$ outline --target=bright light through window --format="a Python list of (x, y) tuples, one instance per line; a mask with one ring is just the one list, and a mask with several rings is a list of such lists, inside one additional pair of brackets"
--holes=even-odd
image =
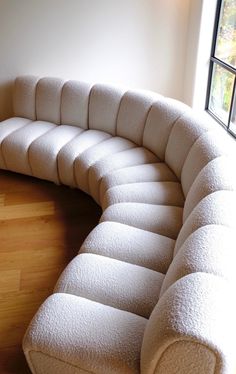
[(232, 133), (236, 136), (236, 95), (235, 91), (236, 79), (236, 0), (220, 0), (218, 3), (218, 7), (216, 17), (216, 23), (211, 58), (209, 82), (207, 100), (207, 110), (222, 124)]

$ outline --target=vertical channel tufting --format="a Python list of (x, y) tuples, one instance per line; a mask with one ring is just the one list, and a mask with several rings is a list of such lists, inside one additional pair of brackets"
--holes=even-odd
[(197, 139), (205, 132), (210, 130), (214, 128), (212, 124), (207, 121), (205, 116), (201, 116), (199, 113), (196, 115), (193, 110), (189, 110), (180, 117), (174, 125), (171, 131), (168, 141), (166, 149), (165, 157), (165, 161), (168, 165), (175, 173), (180, 180), (183, 165), (191, 148)]
[(178, 250), (182, 245), (189, 235), (199, 228), (203, 226), (215, 224), (218, 225), (224, 225), (230, 227), (235, 230), (236, 228), (235, 216), (236, 206), (236, 197), (235, 190), (232, 191), (228, 190), (221, 190), (212, 193), (204, 197), (195, 207), (189, 215), (185, 221), (178, 235), (176, 242), (174, 253), (177, 253)]
[(200, 172), (207, 164), (209, 162), (215, 158), (234, 152), (235, 154), (235, 144), (232, 144), (230, 136), (223, 137), (223, 129), (219, 128), (218, 130), (209, 131), (201, 135), (193, 145), (187, 156), (182, 169), (181, 178), (181, 183), (186, 197), (194, 181)]
[(231, 157), (227, 156), (220, 156), (207, 163), (207, 164), (199, 173), (191, 186), (186, 198), (183, 215), (183, 223), (185, 221), (195, 207), (202, 199), (208, 195), (220, 190), (236, 190), (236, 174), (232, 172), (235, 166), (235, 161)]
[(134, 142), (139, 145), (143, 144), (142, 143), (143, 133), (148, 113), (153, 103), (159, 99), (160, 95), (152, 93), (145, 91), (141, 92), (137, 90), (133, 90), (125, 93), (122, 98), (117, 120), (117, 135), (128, 139)]
[(190, 234), (176, 254), (167, 272), (162, 286), (160, 296), (173, 284), (179, 279), (189, 274), (194, 273), (201, 272), (213, 274), (223, 278), (235, 284), (236, 278), (235, 270), (236, 252), (234, 247), (232, 244), (234, 240), (234, 230), (226, 226), (220, 225), (207, 225), (202, 227)]
[(88, 112), (89, 100), (91, 88), (91, 84), (70, 80), (65, 83), (62, 89), (61, 106), (61, 125), (69, 125), (78, 126), (84, 129), (88, 129)]
[(62, 79), (56, 78), (41, 78), (38, 83), (36, 93), (36, 114), (37, 120), (52, 122), (58, 125), (61, 123), (61, 97), (62, 89), (64, 82)]
[(167, 144), (171, 130), (174, 124), (183, 113), (189, 109), (188, 106), (173, 99), (165, 98), (160, 97), (160, 99), (152, 105), (147, 118), (144, 130), (143, 139), (143, 146), (149, 149), (154, 153), (163, 161), (165, 156), (165, 152)]
[(36, 99), (35, 101), (37, 83), (39, 78), (32, 76), (23, 76), (16, 78), (14, 86), (13, 104), (14, 116), (21, 117), (33, 120), (37, 119), (36, 118)]
[(93, 129), (107, 132), (112, 135), (115, 135), (116, 129), (117, 118), (121, 100), (124, 93), (124, 89), (119, 89), (107, 85), (97, 84), (92, 87), (91, 92), (89, 104), (89, 128)]

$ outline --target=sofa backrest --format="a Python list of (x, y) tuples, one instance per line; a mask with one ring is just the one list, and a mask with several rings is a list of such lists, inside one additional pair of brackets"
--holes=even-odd
[(13, 108), (15, 116), (27, 118), (31, 120), (36, 120), (36, 89), (39, 78), (32, 76), (24, 76), (16, 78), (14, 87), (13, 100)]
[(72, 80), (65, 83), (62, 89), (61, 96), (61, 124), (64, 125), (68, 124), (81, 127), (83, 129), (88, 129), (88, 109), (90, 92), (92, 85), (84, 82), (80, 82)]
[(128, 139), (139, 145), (142, 145), (143, 134), (146, 122), (147, 117), (153, 103), (159, 99), (159, 95), (153, 93), (145, 92), (142, 93), (138, 91), (129, 91), (124, 94), (122, 99), (118, 115), (117, 122), (117, 135)]
[(37, 84), (36, 91), (36, 116), (37, 120), (41, 121), (45, 121), (52, 122), (56, 124), (60, 124), (61, 120), (61, 96), (62, 88), (64, 84), (64, 80), (57, 78), (41, 78)]
[[(224, 183), (231, 183), (225, 181), (214, 188), (210, 188), (213, 182), (208, 183), (209, 191), (201, 192), (203, 187), (203, 177), (201, 173), (205, 167), (215, 159), (234, 152), (235, 142), (219, 128), (219, 130), (207, 120), (205, 116), (195, 112), (186, 105), (178, 101), (164, 97), (153, 92), (137, 90), (128, 90), (100, 84), (94, 85), (76, 81), (66, 81), (56, 78), (39, 78), (32, 76), (23, 76), (16, 79), (14, 94), (14, 111), (16, 116), (28, 118), (32, 120), (43, 120), (59, 124), (79, 126), (83, 129), (91, 129), (104, 131), (112, 135), (127, 138), (138, 145), (142, 145), (154, 153), (161, 161), (165, 161), (181, 182), (186, 201), (183, 216), (184, 230), (186, 220), (197, 204), (208, 194), (216, 190), (225, 189)], [(224, 167), (222, 159), (220, 169), (227, 169), (228, 160)], [(214, 173), (217, 173), (218, 165), (214, 164)], [(211, 175), (211, 166), (207, 174)], [(218, 174), (222, 175), (222, 170), (219, 170)]]
[[(214, 192), (222, 190), (235, 190), (236, 184), (236, 174), (234, 171), (235, 165), (235, 161), (228, 155), (221, 155), (223, 156), (216, 157), (208, 161), (205, 166), (201, 168), (191, 186), (187, 195), (184, 207), (183, 218), (184, 223), (193, 210), (202, 199), (208, 195)], [(196, 161), (198, 161), (201, 156), (201, 153)]]
[(118, 114), (122, 98), (125, 90), (106, 85), (97, 84), (92, 87), (90, 94), (89, 103), (89, 119), (88, 128), (97, 130), (104, 131), (114, 136), (116, 135), (117, 119)]
[(171, 131), (174, 125), (183, 114), (184, 112), (189, 111), (189, 107), (182, 103), (173, 99), (168, 98), (160, 97), (158, 101), (154, 102), (149, 112), (146, 122), (143, 135), (143, 145), (157, 155), (163, 161), (165, 160), (165, 156), (166, 150), (167, 145)]
[(165, 161), (175, 173), (180, 180), (183, 166), (190, 151), (192, 147), (197, 140), (204, 132), (209, 131), (213, 126), (207, 121), (205, 117), (195, 113), (193, 110), (189, 110), (182, 115), (176, 122), (173, 127), (170, 134), (167, 145), (165, 155)]
[(66, 81), (56, 78), (44, 78), (40, 79), (33, 76), (23, 76), (17, 78), (15, 82), (14, 99), (14, 112), (15, 116), (28, 118), (32, 120), (43, 120), (57, 124), (78, 126), (84, 129), (92, 129), (104, 131), (114, 136), (118, 136), (126, 138), (132, 141), (138, 145), (143, 145), (157, 155), (161, 160), (165, 159), (166, 148), (171, 131), (174, 124), (189, 107), (175, 100), (167, 99), (160, 95), (153, 92), (141, 90), (130, 90), (128, 91), (124, 88), (117, 88), (112, 86), (99, 84), (94, 85), (76, 81)]

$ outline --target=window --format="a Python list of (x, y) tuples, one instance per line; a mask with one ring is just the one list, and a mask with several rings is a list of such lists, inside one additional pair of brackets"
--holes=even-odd
[(209, 78), (206, 105), (206, 110), (232, 134), (236, 137), (236, 0), (218, 0), (215, 26), (210, 64)]

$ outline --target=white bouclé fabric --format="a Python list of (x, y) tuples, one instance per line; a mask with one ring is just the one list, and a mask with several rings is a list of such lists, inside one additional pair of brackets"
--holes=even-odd
[(1, 169), (7, 169), (6, 163), (2, 152), (2, 144), (4, 140), (5, 139), (11, 134), (23, 127), (32, 122), (31, 120), (23, 118), (14, 117), (9, 119), (8, 119), (0, 123), (0, 165)]
[(32, 143), (29, 149), (29, 160), (32, 173), (35, 176), (42, 179), (53, 181), (56, 183), (60, 182), (58, 174), (57, 158), (58, 154), (62, 147), (63, 147), (75, 137), (83, 131), (83, 130), (76, 126), (72, 126), (60, 125), (62, 126), (57, 126), (50, 131), (40, 137)]
[[(54, 292), (58, 292), (67, 293), (86, 298), (95, 301), (148, 318), (158, 300), (161, 287), (164, 277), (161, 273), (139, 266), (107, 257), (88, 253), (83, 253), (75, 257), (65, 269), (59, 279), (55, 287)], [(109, 287), (106, 286), (109, 282)]]
[(91, 232), (82, 245), (79, 253), (92, 253), (112, 258), (148, 268), (165, 274), (172, 260), (175, 241), (167, 237), (116, 222), (111, 222), (107, 221), (101, 223)]
[(148, 115), (145, 126), (144, 130), (143, 139), (143, 146), (149, 149), (159, 157), (163, 161), (165, 157), (165, 151), (172, 127), (179, 118), (185, 111), (189, 110), (189, 107), (177, 101), (172, 99), (160, 98), (157, 102), (153, 103)]
[(160, 359), (157, 366), (155, 373), (162, 374), (170, 373), (193, 374), (215, 374), (216, 358), (215, 354), (211, 350), (207, 350), (206, 346), (196, 343), (190, 341), (182, 340), (178, 340), (167, 347), (164, 353)]
[(203, 198), (193, 210), (184, 223), (179, 233), (176, 243), (175, 250), (175, 254), (180, 247), (191, 233), (203, 226), (214, 224), (219, 225), (224, 225), (231, 228), (235, 230), (236, 228), (235, 212), (236, 210), (236, 195), (235, 191), (217, 191)]
[[(53, 357), (44, 353), (37, 351), (31, 351), (28, 356), (34, 366), (35, 367), (31, 368), (32, 373), (34, 373), (32, 369), (36, 370), (37, 374), (56, 374), (54, 373), (61, 374), (88, 374), (88, 371), (80, 368), (64, 361), (63, 361), (59, 358)], [(29, 360), (29, 364), (30, 366), (30, 362)]]
[(55, 358), (52, 374), (58, 373), (63, 367), (63, 363), (73, 366), (73, 373), (81, 374), (80, 370), (91, 373), (106, 374), (138, 374), (140, 365), (140, 354), (143, 335), (147, 320), (142, 317), (92, 301), (72, 295), (59, 293), (53, 295), (47, 299), (38, 312), (31, 323), (23, 343), (23, 347), (29, 364), (32, 370), (35, 368), (37, 374), (39, 370), (46, 374), (43, 360), (37, 358), (37, 352), (41, 352), (47, 356)]
[[(175, 373), (178, 366), (181, 373), (192, 373), (196, 374), (217, 373), (232, 374), (235, 367), (235, 354), (234, 350), (235, 330), (235, 304), (232, 295), (232, 286), (222, 278), (216, 276), (211, 274), (199, 273), (195, 273), (186, 276), (175, 283), (163, 294), (151, 315), (144, 336), (141, 357), (141, 372), (148, 374), (159, 373), (163, 374), (168, 373)], [(168, 351), (171, 347), (176, 348), (171, 350), (171, 356)], [(168, 360), (164, 359), (167, 354)], [(190, 349), (190, 356), (187, 355)], [(190, 348), (189, 343), (193, 344)], [(183, 342), (186, 342), (186, 348)]]
[(185, 113), (177, 120), (172, 128), (168, 141), (165, 154), (165, 160), (169, 167), (173, 170), (176, 175), (180, 178), (183, 166), (190, 150), (197, 139), (204, 133), (209, 130), (213, 129), (213, 125), (207, 121), (205, 117), (201, 118), (201, 116), (196, 114), (191, 110)]
[(138, 91), (127, 91), (123, 96), (121, 102), (117, 120), (117, 135), (128, 139), (141, 146), (142, 142), (144, 129), (148, 113), (153, 103), (158, 100), (162, 96), (148, 92), (146, 93), (142, 93)]
[(33, 121), (36, 120), (36, 103), (35, 101), (36, 89), (39, 78), (34, 76), (24, 76), (16, 78), (14, 86), (13, 105), (13, 109), (15, 117), (21, 117), (29, 119)]
[(91, 84), (83, 82), (71, 81), (65, 83), (62, 89), (61, 98), (61, 124), (78, 126), (84, 129), (88, 129), (88, 113), (89, 97), (91, 88)]
[[(89, 173), (90, 167), (97, 163), (100, 159), (101, 160), (106, 157), (110, 157), (115, 154), (124, 150), (126, 150), (134, 147), (134, 144), (128, 140), (124, 139), (120, 137), (111, 137), (99, 144), (95, 145), (82, 154), (77, 157), (74, 164), (74, 170), (77, 186), (86, 193), (90, 193), (89, 184)], [(96, 188), (98, 186), (93, 186)]]
[(104, 131), (114, 136), (116, 135), (117, 116), (120, 106), (121, 99), (124, 93), (124, 89), (120, 89), (110, 86), (97, 84), (92, 87), (90, 96), (89, 107), (89, 128)]
[(121, 168), (110, 172), (103, 177), (101, 181), (100, 188), (100, 201), (102, 201), (105, 193), (108, 189), (119, 185), (131, 183), (152, 182), (162, 182), (171, 181), (175, 182), (178, 180), (174, 174), (168, 167), (165, 163), (159, 162), (157, 163), (145, 164), (137, 165), (129, 167)]
[(38, 81), (36, 92), (36, 116), (37, 120), (42, 121), (54, 122), (56, 124), (60, 124), (61, 118), (61, 95), (62, 89), (64, 82), (62, 79), (56, 78), (43, 78)]
[(217, 191), (224, 190), (229, 190), (236, 191), (236, 174), (231, 171), (234, 169), (234, 161), (231, 157), (225, 156), (220, 156), (222, 157), (217, 157), (211, 161), (201, 170), (196, 178), (193, 183), (189, 191), (185, 202), (183, 218), (186, 220), (188, 216), (194, 208), (203, 198), (212, 193)]
[(111, 136), (105, 132), (94, 130), (89, 130), (82, 132), (61, 148), (58, 154), (58, 167), (59, 177), (60, 181), (64, 184), (72, 187), (76, 187), (76, 174), (78, 179), (80, 181), (80, 175), (78, 175), (74, 169), (74, 165), (76, 158), (83, 154), (87, 150), (92, 147), (110, 138)]
[(108, 190), (107, 191), (102, 201), (102, 208), (105, 209), (109, 206), (117, 203), (124, 202), (135, 202), (153, 204), (166, 205), (170, 205), (183, 207), (184, 203), (184, 199), (181, 186), (178, 182), (141, 182), (139, 183), (133, 183), (125, 184), (113, 187)]
[(224, 278), (234, 285), (236, 282), (235, 266), (236, 258), (236, 252), (234, 246), (232, 245), (234, 236), (235, 235), (234, 230), (222, 225), (206, 225), (193, 232), (186, 240), (180, 248), (171, 263), (164, 280), (161, 291), (161, 295), (172, 284), (179, 279), (188, 274), (199, 272), (210, 273)]
[(44, 134), (58, 126), (52, 123), (41, 121), (35, 121), (15, 131), (4, 139), (2, 143), (2, 151), (6, 164), (7, 169), (10, 170), (28, 175), (32, 175), (31, 169), (30, 167), (28, 153), (31, 143), (37, 139)]
[(140, 203), (119, 203), (109, 206), (104, 212), (99, 222), (108, 221), (112, 221), (122, 223), (155, 233), (166, 236), (175, 240), (182, 225), (182, 208), (172, 206), (156, 205)]
[(142, 147), (136, 147), (118, 152), (113, 154), (109, 157), (105, 157), (95, 164), (90, 168), (88, 177), (89, 181), (89, 190), (91, 195), (98, 204), (100, 204), (100, 186), (102, 178), (108, 173), (114, 170), (136, 165), (154, 162), (158, 162), (158, 158), (154, 154), (148, 150)]
[(218, 157), (234, 153), (236, 158), (236, 153), (235, 144), (232, 143), (232, 139), (228, 136), (222, 138), (223, 129), (219, 128), (218, 132), (217, 130), (207, 132), (201, 136), (199, 138), (194, 144), (191, 149), (187, 157), (182, 169), (181, 180), (184, 192), (186, 196), (190, 188), (200, 171), (212, 160)]

